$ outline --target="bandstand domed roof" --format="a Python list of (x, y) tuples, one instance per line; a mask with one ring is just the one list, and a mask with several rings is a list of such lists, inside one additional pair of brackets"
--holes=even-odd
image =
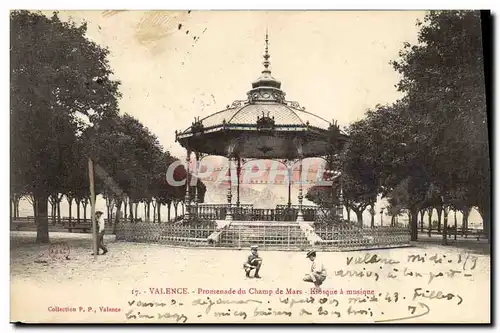
[[(308, 156), (323, 156), (330, 149), (328, 145), (328, 134), (333, 125), (323, 118), (307, 111), (296, 102), (285, 100), (286, 93), (281, 89), (281, 82), (273, 77), (269, 68), (268, 36), (266, 32), (266, 44), (263, 63), (264, 67), (260, 77), (252, 83), (252, 88), (247, 93), (247, 99), (234, 101), (231, 105), (227, 105), (225, 109), (210, 115), (202, 119), (197, 119), (186, 130), (176, 133), (176, 139), (183, 146), (198, 151), (218, 155), (226, 155), (225, 151), (231, 143), (238, 142), (239, 150), (236, 154), (243, 154), (247, 157), (262, 158), (270, 156), (288, 158), (295, 154), (290, 142), (299, 138), (308, 147), (302, 154)], [(339, 140), (347, 139), (346, 134), (340, 131)], [(252, 140), (260, 142), (256, 144), (247, 142)], [(251, 148), (246, 149), (245, 145)], [(228, 135), (229, 131), (233, 135)]]
[[(257, 116), (268, 115), (275, 120), (275, 125), (293, 125), (304, 126), (308, 124), (311, 126), (323, 129), (328, 129), (330, 123), (326, 120), (320, 117), (300, 109), (298, 103), (293, 107), (289, 104), (273, 102), (259, 102), (252, 104), (245, 101), (236, 101), (233, 105), (226, 109), (208, 116), (200, 120), (203, 124), (205, 128), (219, 125), (224, 123), (241, 125), (250, 124), (255, 124)], [(191, 127), (186, 130), (187, 131), (191, 130)]]

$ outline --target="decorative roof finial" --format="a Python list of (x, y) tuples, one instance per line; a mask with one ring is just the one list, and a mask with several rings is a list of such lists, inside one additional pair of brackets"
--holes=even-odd
[(266, 33), (265, 44), (266, 42), (265, 48), (265, 52), (263, 56), (264, 60), (263, 64), (265, 68), (262, 72), (263, 73), (265, 73), (270, 74), (271, 72), (269, 68), (270, 63), (269, 60), (270, 56), (268, 50), (268, 30), (266, 27)]

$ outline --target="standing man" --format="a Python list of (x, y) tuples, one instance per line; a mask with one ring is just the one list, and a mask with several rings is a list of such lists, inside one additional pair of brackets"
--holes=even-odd
[(316, 251), (312, 250), (311, 249), (308, 253), (307, 251), (306, 257), (310, 259), (312, 263), (311, 264), (311, 272), (305, 275), (305, 276), (302, 281), (308, 282), (312, 282), (316, 286), (314, 287), (319, 288), (326, 278), (327, 274), (326, 270), (321, 262), (316, 259)]
[(104, 244), (104, 243), (105, 223), (103, 213), (102, 211), (97, 211), (96, 213), (96, 217), (98, 224), (98, 230), (99, 236), (98, 234), (99, 239), (98, 254), (100, 249), (103, 249), (103, 255), (107, 253), (109, 251), (108, 250)]
[(243, 267), (246, 273), (246, 277), (250, 277), (250, 273), (254, 268), (255, 270), (254, 277), (256, 278), (260, 278), (259, 273), (262, 263), (262, 258), (258, 256), (257, 250), (258, 252), (258, 247), (259, 246), (255, 245), (251, 247), (251, 253), (248, 258), (246, 262), (244, 263)]

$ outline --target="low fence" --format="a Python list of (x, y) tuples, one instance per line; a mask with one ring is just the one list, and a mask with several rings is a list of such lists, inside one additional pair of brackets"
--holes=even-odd
[(397, 247), (410, 246), (410, 232), (408, 228), (396, 227), (378, 227), (372, 228), (338, 227), (333, 226), (312, 228), (313, 237), (300, 227), (300, 223), (278, 223), (274, 225), (270, 223), (238, 224), (231, 225), (218, 229), (215, 223), (180, 225), (169, 223), (157, 224), (137, 222), (139, 223), (121, 223), (116, 226), (116, 241), (122, 241), (165, 244), (179, 246), (219, 248), (247, 248), (252, 245), (259, 245), (260, 248), (270, 250), (304, 250), (314, 248), (323, 251), (342, 251)]
[(351, 226), (342, 227), (328, 226), (314, 227), (315, 234), (321, 238), (316, 245), (322, 248), (332, 246), (344, 250), (363, 248), (377, 248), (396, 247), (409, 246), (411, 237), (409, 228), (403, 227), (377, 226), (379, 227), (363, 227), (363, 228)]
[(208, 237), (215, 232), (217, 227), (215, 223), (184, 225), (179, 225), (172, 223), (148, 223), (140, 222), (134, 223), (126, 222), (117, 224), (116, 229), (116, 241), (123, 241), (139, 242), (152, 243), (159, 243), (175, 245), (195, 246), (208, 245)]

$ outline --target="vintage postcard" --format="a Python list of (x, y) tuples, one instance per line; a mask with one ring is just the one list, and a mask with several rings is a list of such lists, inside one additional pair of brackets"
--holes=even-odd
[(421, 323), (490, 323), (491, 169), (488, 137), (489, 13), (481, 11), (140, 11), (129, 10), (45, 11), (10, 10), (10, 322), (15, 323)]

